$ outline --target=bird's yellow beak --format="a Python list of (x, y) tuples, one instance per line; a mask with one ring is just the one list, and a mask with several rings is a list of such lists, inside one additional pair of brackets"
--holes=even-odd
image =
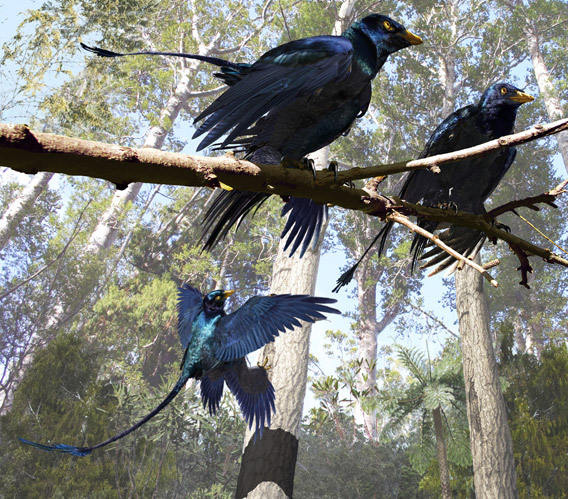
[(401, 36), (412, 45), (418, 45), (423, 43), (423, 42), (422, 38), (414, 34), (407, 30), (400, 34), (400, 36)]
[(533, 101), (535, 98), (529, 94), (525, 93), (521, 91), (516, 91), (515, 95), (510, 97), (510, 99), (521, 104)]
[(226, 290), (228, 291), (224, 291), (223, 296), (224, 300), (235, 293), (235, 290)]

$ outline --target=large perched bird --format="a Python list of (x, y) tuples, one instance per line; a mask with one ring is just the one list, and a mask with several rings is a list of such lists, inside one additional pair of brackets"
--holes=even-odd
[[(251, 161), (267, 164), (280, 164), (283, 157), (293, 163), (298, 163), (304, 156), (329, 144), (342, 135), (347, 134), (355, 119), (364, 115), (371, 99), (371, 83), (389, 55), (408, 46), (422, 43), (421, 38), (411, 33), (394, 20), (379, 14), (372, 14), (353, 24), (340, 36), (318, 36), (293, 41), (274, 48), (263, 55), (253, 64), (235, 63), (215, 58), (185, 54), (138, 52), (133, 54), (152, 54), (175, 55), (201, 60), (221, 67), (221, 72), (215, 74), (230, 87), (197, 117), (196, 121), (204, 120), (193, 137), (205, 135), (197, 150), (202, 149), (224, 136), (218, 147), (243, 150)], [(225, 236), (230, 228), (250, 212), (256, 210), (271, 194), (225, 191), (218, 196), (204, 221), (206, 231), (212, 230), (204, 246), (207, 250)], [(313, 235), (315, 245), (319, 236), (319, 229), (326, 215), (326, 207), (308, 200), (290, 198), (282, 213), (291, 212), (283, 234), (290, 233), (287, 243), (292, 243), (292, 253), (302, 244), (301, 254), (309, 247)], [(132, 54), (122, 54), (83, 46), (100, 56), (112, 57)]]
[[(427, 206), (456, 208), (460, 210), (478, 214), (486, 213), (484, 202), (492, 193), (511, 166), (516, 155), (516, 147), (500, 149), (481, 156), (464, 159), (441, 167), (438, 175), (427, 169), (416, 170), (410, 173), (399, 194), (400, 198), (415, 204), (421, 202)], [(518, 107), (524, 103), (533, 101), (534, 97), (507, 83), (500, 82), (492, 85), (483, 93), (479, 102), (459, 109), (446, 118), (433, 133), (419, 157), (422, 158), (469, 148), (513, 132)], [(482, 232), (454, 225), (439, 236), (445, 243), (465, 256), (474, 258), (486, 238)], [(412, 269), (418, 259), (433, 257), (426, 266), (440, 264), (436, 271), (446, 268), (456, 261), (437, 247), (422, 255), (428, 239), (416, 233), (411, 246), (413, 256)], [(383, 251), (393, 223), (388, 221), (358, 262), (339, 278), (335, 292), (349, 282), (357, 266), (375, 242), (379, 240), (379, 256)], [(419, 225), (431, 232), (439, 227), (437, 222), (421, 220)]]
[(272, 341), (280, 333), (301, 325), (300, 320), (311, 323), (325, 318), (324, 313), (340, 313), (329, 305), (337, 300), (305, 295), (281, 295), (257, 296), (250, 299), (239, 309), (228, 315), (224, 312), (225, 301), (234, 291), (215, 290), (204, 296), (195, 288), (186, 286), (179, 289), (178, 316), (178, 329), (180, 341), (185, 349), (181, 367), (182, 372), (174, 388), (160, 404), (139, 422), (116, 436), (91, 447), (76, 447), (63, 444), (45, 445), (21, 439), (21, 441), (44, 450), (67, 453), (77, 456), (85, 456), (98, 449), (124, 437), (146, 423), (171, 402), (191, 377), (201, 381), (201, 396), (204, 407), (208, 407), (210, 414), (215, 414), (219, 406), (225, 382), (234, 395), (250, 428), (255, 421), (255, 431), (261, 433), (266, 421), (269, 426), (271, 414), (275, 409), (275, 396), (274, 389), (263, 366), (249, 368), (244, 356)]

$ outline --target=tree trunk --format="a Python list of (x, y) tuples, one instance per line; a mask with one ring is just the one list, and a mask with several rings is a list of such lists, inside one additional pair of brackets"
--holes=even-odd
[(505, 403), (501, 391), (495, 356), (490, 334), (488, 308), (483, 289), (483, 277), (473, 269), (467, 267), (456, 273), (456, 301), (461, 339), (471, 449), (473, 461), (475, 491), (477, 499), (505, 499), (518, 497), (511, 435), (508, 424)]
[[(242, 459), (235, 498), (281, 498), (292, 497), (294, 479), (298, 448), (298, 433), (301, 421), (306, 390), (311, 324), (278, 336), (275, 342), (266, 345), (261, 354), (261, 359), (267, 358), (270, 366), (269, 375), (276, 392), (276, 412), (272, 419), (270, 429), (265, 429), (262, 438), (257, 438), (254, 442), (253, 433), (248, 429), (245, 435)], [(283, 251), (284, 240), (280, 241), (277, 255), (274, 263), (271, 287), (271, 293), (314, 294), (322, 244), (327, 226), (327, 223), (322, 228), (318, 244), (315, 249), (309, 248), (301, 259), (296, 252), (293, 258)], [(330, 148), (326, 147), (311, 155), (317, 169), (327, 165)]]
[[(548, 115), (551, 120), (561, 119), (564, 115), (561, 103), (555, 93), (553, 84), (542, 53), (540, 49), (540, 42), (538, 33), (531, 27), (527, 27), (525, 30), (529, 52), (531, 59), (535, 76), (540, 90), (540, 96), (544, 101)], [(556, 135), (556, 139), (558, 143), (559, 150), (562, 157), (566, 171), (568, 172), (568, 132), (564, 131)]]
[[(125, 189), (116, 191), (110, 205), (101, 218), (90, 236), (87, 248), (87, 252), (95, 254), (102, 250), (108, 249), (115, 242), (120, 226), (120, 217), (128, 205), (136, 199), (142, 187), (143, 183), (137, 182), (128, 185)], [(144, 147), (160, 149), (163, 145), (168, 132), (179, 114), (191, 91), (192, 76), (192, 64), (183, 70), (181, 78), (174, 92), (169, 99), (167, 104), (160, 114), (159, 125), (152, 127), (144, 143)], [(200, 52), (200, 55), (207, 55), (208, 51)]]
[[(377, 339), (378, 332), (376, 314), (376, 276), (369, 276), (369, 260), (365, 260), (356, 272), (359, 320), (357, 324), (358, 344), (358, 361), (361, 362), (356, 384), (358, 392), (364, 397), (375, 395), (376, 375)], [(365, 430), (370, 441), (377, 441), (377, 428), (376, 411), (365, 411), (357, 399), (357, 407), (363, 419)]]
[(433, 410), (433, 415), (435, 430), (436, 440), (437, 456), (442, 494), (442, 499), (451, 499), (452, 497), (449, 475), (449, 468), (447, 458), (446, 448), (443, 430), (443, 423), (442, 419), (441, 408), (439, 407)]
[(50, 172), (39, 172), (33, 176), (31, 180), (12, 203), (6, 209), (0, 220), (0, 251), (4, 248), (9, 241), (15, 227), (21, 222), (27, 211), (45, 189), (54, 174)]
[[(301, 420), (307, 380), (309, 345), (311, 325), (280, 335), (276, 341), (265, 346), (260, 359), (268, 358), (272, 368), (268, 371), (276, 392), (276, 410), (270, 429), (265, 429), (262, 439), (257, 438), (255, 443), (249, 430), (245, 436), (245, 445), (235, 498), (277, 498), (292, 497), (294, 476), (298, 449), (298, 432)], [(272, 293), (314, 294), (323, 236), (314, 252), (311, 247), (300, 260), (296, 254), (291, 259), (283, 251), (283, 241), (280, 242), (279, 251), (274, 264), (273, 277), (271, 288)]]

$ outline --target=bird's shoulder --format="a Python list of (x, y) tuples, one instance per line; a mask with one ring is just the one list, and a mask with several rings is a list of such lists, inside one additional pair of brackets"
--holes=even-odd
[(253, 69), (267, 64), (292, 67), (309, 65), (336, 55), (342, 55), (349, 56), (353, 51), (353, 47), (351, 41), (346, 38), (338, 36), (319, 36), (301, 39), (289, 42), (274, 48), (262, 55), (257, 62), (253, 65)]
[(419, 157), (423, 158), (447, 152), (466, 147), (467, 138), (475, 128), (478, 114), (478, 106), (474, 105), (470, 105), (459, 109), (448, 116), (436, 129), (429, 139), (424, 149)]

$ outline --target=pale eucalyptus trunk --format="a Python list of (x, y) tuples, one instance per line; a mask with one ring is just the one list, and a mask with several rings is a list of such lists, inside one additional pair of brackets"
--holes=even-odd
[(29, 209), (45, 189), (54, 174), (50, 172), (39, 172), (33, 176), (29, 183), (25, 186), (17, 197), (10, 204), (5, 211), (0, 219), (0, 251), (4, 248), (9, 241), (16, 227), (21, 221)]
[[(89, 241), (85, 249), (85, 258), (91, 258), (110, 248), (116, 239), (121, 225), (121, 217), (130, 204), (136, 199), (142, 187), (142, 183), (136, 182), (128, 185), (125, 189), (116, 191), (111, 203), (100, 219), (97, 225), (89, 237)], [(168, 133), (191, 93), (192, 77), (193, 71), (200, 62), (192, 60), (183, 67), (179, 82), (164, 108), (160, 113), (159, 124), (151, 128), (144, 143), (144, 147), (161, 148)], [(27, 368), (33, 361), (37, 349), (42, 348), (45, 344), (35, 333), (24, 356), (13, 368), (17, 370), (14, 381), (6, 393), (1, 409), (1, 413), (9, 412), (12, 406), (14, 394)], [(51, 315), (47, 318), (46, 323), (53, 325), (60, 321), (65, 315), (65, 311), (59, 302), (53, 308)], [(217, 37), (208, 45), (200, 44), (199, 55), (206, 55), (210, 53)], [(95, 281), (92, 285), (92, 290), (98, 287)], [(76, 278), (82, 278), (79, 274)]]
[[(16, 227), (21, 221), (32, 205), (46, 188), (54, 174), (50, 172), (38, 172), (5, 211), (0, 220), (0, 251), (8, 243)], [(26, 347), (23, 354), (19, 359), (15, 360), (11, 367), (12, 372), (0, 395), (0, 415), (6, 415), (12, 408), (15, 389), (23, 378), (23, 374), (27, 368), (33, 362), (33, 353), (40, 342), (39, 336), (35, 332), (28, 338)]]
[(511, 435), (507, 420), (506, 407), (501, 390), (489, 324), (489, 312), (483, 288), (483, 277), (475, 270), (467, 266), (456, 274), (456, 306), (458, 314), (462, 350), (468, 419), (470, 432), (470, 441), (473, 463), (475, 492), (478, 499), (506, 499), (518, 497)]
[[(91, 234), (87, 248), (88, 253), (95, 254), (101, 251), (110, 248), (116, 239), (121, 225), (120, 218), (129, 205), (137, 198), (143, 184), (139, 182), (135, 182), (128, 185), (125, 189), (116, 191), (109, 206), (100, 219), (97, 225)], [(159, 125), (152, 127), (144, 143), (144, 147), (160, 149), (163, 145), (168, 132), (179, 114), (191, 91), (192, 77), (192, 65), (184, 68), (179, 82), (175, 90), (169, 99), (167, 104), (160, 114)]]
[[(364, 398), (375, 396), (376, 374), (377, 342), (378, 328), (376, 314), (377, 299), (376, 294), (376, 280), (370, 274), (368, 259), (362, 263), (355, 276), (358, 283), (357, 291), (359, 318), (357, 325), (358, 345), (358, 360), (360, 364), (356, 382), (357, 390)], [(368, 439), (374, 442), (377, 438), (377, 419), (375, 410), (370, 411), (363, 409), (360, 399), (357, 399), (357, 408), (363, 420), (365, 431)], [(371, 285), (364, 285), (370, 281)]]
[[(262, 439), (257, 437), (256, 442), (251, 431), (247, 430), (244, 440), (244, 447), (235, 498), (283, 498), (292, 497), (294, 477), (298, 450), (298, 434), (302, 416), (307, 380), (311, 324), (280, 335), (274, 343), (267, 344), (259, 357), (262, 361), (267, 358), (271, 367), (268, 372), (276, 393), (276, 413), (273, 415), (270, 428), (265, 430)], [(327, 225), (322, 228), (319, 242), (315, 249), (309, 248), (301, 259), (297, 251), (291, 259), (283, 250), (284, 240), (280, 241), (277, 255), (274, 263), (271, 287), (271, 294), (314, 294), (322, 244)], [(317, 167), (326, 166), (330, 148), (326, 147), (311, 155)]]
[[(533, 27), (527, 27), (525, 31), (529, 52), (535, 76), (539, 87), (540, 93), (539, 98), (543, 99), (545, 104), (548, 116), (551, 121), (562, 119), (565, 115), (560, 100), (555, 93), (554, 86), (543, 55), (540, 48), (540, 41), (538, 32)], [(555, 135), (560, 153), (562, 157), (566, 171), (568, 172), (568, 132), (565, 131)]]

